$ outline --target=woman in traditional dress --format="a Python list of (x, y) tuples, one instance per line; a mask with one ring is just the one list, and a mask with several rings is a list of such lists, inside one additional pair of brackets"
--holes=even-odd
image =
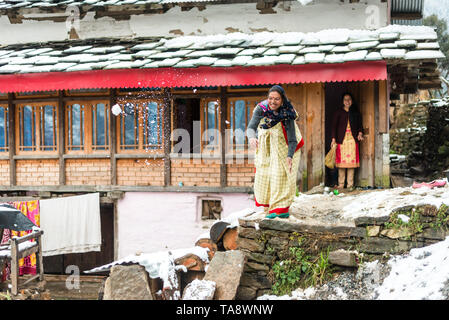
[(336, 166), (338, 169), (338, 189), (343, 189), (346, 180), (348, 189), (354, 189), (354, 169), (360, 167), (359, 154), (359, 144), (363, 139), (362, 117), (355, 104), (351, 93), (345, 93), (342, 98), (343, 106), (336, 111), (333, 119), (331, 131), (332, 137), (331, 147), (335, 144), (337, 144), (336, 151)]
[(254, 191), (256, 206), (263, 206), (268, 218), (288, 218), (290, 206), (296, 193), (296, 179), (300, 158), (300, 149), (304, 143), (298, 127), (295, 122), (298, 116), (294, 108), (286, 96), (283, 87), (276, 85), (269, 90), (267, 99), (257, 104), (254, 110), (253, 115), (249, 123), (247, 133), (251, 147), (256, 149), (255, 158), (255, 172)]

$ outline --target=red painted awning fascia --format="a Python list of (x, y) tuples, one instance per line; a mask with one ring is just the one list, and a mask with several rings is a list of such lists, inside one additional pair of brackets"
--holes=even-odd
[(387, 69), (385, 61), (368, 61), (366, 62), (349, 62), (337, 64), (327, 64), (283, 65), (248, 67), (209, 67), (187, 68), (158, 68), (136, 69), (118, 69), (65, 72), (53, 72), (18, 74), (0, 75), (0, 93), (17, 92), (42, 91), (78, 89), (123, 88), (150, 87), (192, 87), (215, 86), (258, 85), (324, 82), (387, 80)]

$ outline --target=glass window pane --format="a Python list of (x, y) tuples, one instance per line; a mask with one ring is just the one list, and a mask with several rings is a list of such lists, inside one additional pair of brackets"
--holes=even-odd
[(136, 106), (128, 102), (125, 106), (125, 114), (122, 116), (121, 131), (123, 133), (121, 137), (121, 145), (126, 149), (138, 149), (138, 137), (137, 130), (138, 128), (137, 123)]
[(33, 108), (30, 106), (25, 106), (23, 109), (23, 126), (22, 124), (23, 132), (22, 141), (24, 147), (26, 147), (22, 149), (25, 151), (31, 151), (34, 149), (31, 147), (35, 146), (35, 139), (34, 135), (35, 131), (35, 126), (33, 114)]
[(93, 125), (92, 129), (93, 133), (93, 145), (97, 146), (96, 149), (106, 149), (104, 147), (107, 143), (107, 124), (106, 119), (107, 115), (105, 111), (105, 103), (100, 103), (94, 106), (93, 105), (92, 113)]
[[(42, 145), (44, 146), (43, 150), (54, 150), (56, 146), (55, 141), (55, 124), (54, 113), (55, 109), (54, 106), (45, 106), (41, 115), (41, 129)], [(50, 146), (52, 148), (45, 148)]]
[(73, 104), (71, 108), (71, 113), (69, 116), (71, 120), (71, 143), (69, 142), (71, 145), (71, 150), (81, 150), (84, 143), (84, 107), (79, 104)]
[(207, 135), (207, 144), (208, 144), (212, 145), (217, 144), (217, 137), (215, 137), (215, 131), (214, 129), (216, 128), (215, 117), (216, 101), (212, 101), (207, 103), (207, 127), (206, 129), (208, 130)]
[(148, 144), (153, 145), (158, 143), (158, 127), (157, 104), (153, 102), (146, 104), (146, 113), (147, 111), (146, 118), (145, 133), (146, 139)]
[(0, 147), (0, 151), (6, 151), (4, 148), (8, 146), (8, 140), (7, 142), (8, 136), (8, 127), (7, 112), (5, 107), (0, 107)]
[(244, 132), (246, 127), (245, 120), (245, 116), (246, 102), (243, 100), (237, 100), (235, 103), (235, 139), (236, 144), (244, 144), (245, 140)]

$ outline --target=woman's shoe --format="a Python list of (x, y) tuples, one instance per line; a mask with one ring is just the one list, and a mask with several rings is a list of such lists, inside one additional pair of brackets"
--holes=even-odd
[(266, 216), (266, 218), (270, 219), (279, 218), (289, 218), (289, 213), (287, 212), (288, 213), (283, 213), (279, 214), (275, 213), (272, 213)]
[(278, 215), (277, 216), (277, 217), (282, 218), (289, 218), (289, 213), (288, 212), (286, 213), (282, 213)]

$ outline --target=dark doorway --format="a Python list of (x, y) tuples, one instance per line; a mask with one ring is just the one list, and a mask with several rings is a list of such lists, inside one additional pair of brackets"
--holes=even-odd
[[(336, 83), (326, 83), (325, 86), (325, 150), (325, 154), (329, 153), (331, 142), (331, 129), (332, 125), (333, 115), (336, 110), (342, 106), (342, 95), (346, 92), (352, 92), (347, 83), (343, 82), (338, 82)], [(325, 185), (331, 187), (338, 185), (338, 170), (325, 167)]]
[[(185, 129), (189, 133), (190, 141), (190, 153), (201, 153), (201, 147), (199, 143), (201, 137), (197, 137), (195, 140), (193, 135), (197, 133), (194, 129), (194, 122), (197, 121), (196, 124), (199, 125), (200, 117), (200, 99), (194, 98), (177, 98), (174, 102), (174, 129)], [(179, 136), (177, 141), (173, 141), (174, 145), (182, 140)], [(201, 135), (201, 132), (198, 133)]]
[(113, 204), (100, 204), (101, 235), (102, 237), (101, 251), (97, 252), (75, 253), (43, 257), (44, 271), (47, 274), (66, 274), (65, 269), (66, 271), (67, 266), (74, 265), (78, 267), (81, 273), (87, 270), (110, 263), (114, 261), (114, 213)]

